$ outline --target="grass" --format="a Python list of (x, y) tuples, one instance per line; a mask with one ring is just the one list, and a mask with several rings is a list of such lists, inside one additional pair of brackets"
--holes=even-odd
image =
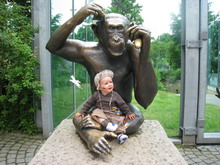
[[(180, 96), (178, 96), (173, 93), (163, 91), (159, 91), (153, 102), (146, 110), (144, 109), (133, 99), (132, 103), (142, 110), (144, 116), (146, 120), (158, 120), (164, 128), (168, 136), (178, 136), (179, 132), (179, 128), (180, 110)], [(220, 132), (220, 108), (217, 106), (209, 104), (206, 104), (206, 108), (205, 115), (206, 115), (205, 122), (205, 132)]]
[(205, 132), (220, 132), (220, 107), (209, 104), (206, 104), (205, 120)]
[(139, 105), (138, 104), (135, 100), (136, 99), (133, 99), (132, 104), (136, 105), (140, 110), (142, 110), (144, 117), (147, 120), (158, 120), (164, 128), (168, 135), (169, 136), (177, 136), (178, 134), (179, 127), (180, 103), (180, 96), (178, 96), (173, 93), (171, 93), (163, 91), (159, 91), (155, 98), (153, 102), (146, 110)]

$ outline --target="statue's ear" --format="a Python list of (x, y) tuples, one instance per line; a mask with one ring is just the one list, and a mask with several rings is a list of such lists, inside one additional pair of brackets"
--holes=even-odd
[(98, 37), (99, 39), (98, 26), (97, 24), (96, 24), (92, 24), (91, 27), (93, 31), (97, 38)]

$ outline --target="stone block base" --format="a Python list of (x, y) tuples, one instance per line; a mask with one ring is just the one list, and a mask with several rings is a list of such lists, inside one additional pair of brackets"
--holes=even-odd
[(76, 132), (75, 128), (70, 119), (66, 119), (62, 121), (62, 122), (48, 139), (29, 164), (30, 165), (96, 165), (125, 165), (169, 165), (183, 165), (187, 164), (184, 159), (175, 146), (169, 139), (166, 134), (164, 130), (158, 121), (152, 120), (145, 120), (143, 124), (137, 133), (129, 136), (129, 138), (124, 144), (120, 145), (117, 143), (116, 139), (110, 140), (109, 143), (112, 147), (112, 155), (103, 155), (99, 156), (88, 150), (87, 146), (85, 144), (81, 139)]

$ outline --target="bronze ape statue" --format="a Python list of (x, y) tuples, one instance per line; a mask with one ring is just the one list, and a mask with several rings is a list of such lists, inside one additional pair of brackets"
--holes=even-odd
[[(132, 26), (131, 25), (127, 18), (119, 14), (112, 13), (105, 15), (101, 6), (94, 3), (90, 3), (81, 8), (77, 13), (54, 32), (47, 44), (46, 48), (52, 53), (68, 60), (82, 64), (87, 70), (90, 76), (92, 93), (96, 90), (94, 83), (94, 76), (99, 72), (105, 69), (113, 70), (114, 74), (113, 80), (116, 87), (113, 89), (117, 91), (129, 106), (131, 110), (136, 114), (136, 118), (134, 120), (130, 120), (129, 126), (127, 129), (126, 133), (129, 134), (136, 132), (144, 120), (142, 113), (138, 108), (131, 104), (132, 96), (132, 89), (134, 89), (135, 98), (140, 105), (146, 109), (152, 102), (157, 92), (157, 84), (154, 70), (150, 60), (149, 52), (150, 50), (150, 31), (136, 25)], [(100, 125), (92, 120), (89, 115), (85, 118), (74, 118), (73, 121), (78, 133), (86, 142), (89, 148), (95, 152), (100, 154), (105, 153), (111, 153), (111, 148), (104, 137), (106, 136), (117, 137), (113, 132), (102, 131)], [(89, 15), (94, 15), (94, 18), (98, 20), (97, 23), (92, 25), (92, 29), (99, 40), (99, 42), (86, 42), (78, 40), (73, 40), (67, 39), (71, 32), (75, 29), (77, 25), (81, 24)], [(141, 40), (142, 44), (141, 48), (136, 48), (132, 42), (137, 39)]]

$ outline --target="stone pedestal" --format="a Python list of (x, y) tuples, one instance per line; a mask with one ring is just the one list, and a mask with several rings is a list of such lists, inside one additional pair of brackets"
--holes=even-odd
[(87, 146), (85, 144), (76, 133), (76, 131), (71, 119), (66, 119), (62, 121), (62, 122), (48, 139), (29, 164), (30, 165), (72, 165), (118, 165), (116, 164), (123, 165), (166, 165), (170, 164), (177, 165), (183, 165), (187, 164), (184, 159), (175, 146), (169, 139), (166, 134), (164, 130), (158, 121), (152, 120), (145, 120), (143, 124), (137, 133), (132, 135), (129, 135), (129, 139), (124, 144), (120, 145), (117, 142), (115, 138), (108, 143), (112, 146), (112, 155), (102, 155), (100, 156), (95, 154), (88, 150)]

